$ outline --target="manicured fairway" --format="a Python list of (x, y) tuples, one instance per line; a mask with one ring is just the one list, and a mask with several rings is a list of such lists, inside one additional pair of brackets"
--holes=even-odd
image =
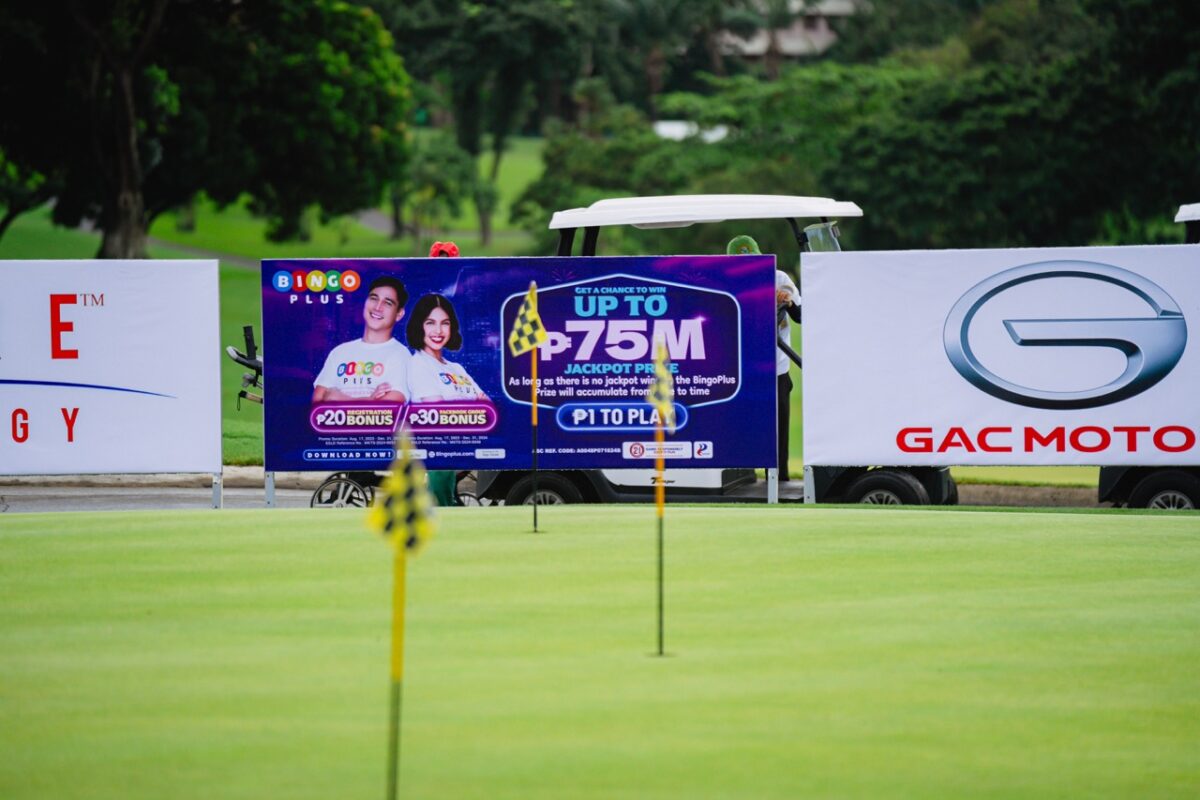
[[(1200, 515), (989, 512), (816, 508), (669, 508), (667, 524), (667, 658), (655, 658), (653, 510), (627, 506), (542, 509), (543, 534), (531, 534), (528, 509), (453, 509), (427, 552), (410, 564), (402, 796), (416, 798), (1195, 797), (1200, 789)], [(0, 798), (375, 798), (384, 796), (390, 567), (387, 548), (364, 529), (360, 511), (0, 516)]]

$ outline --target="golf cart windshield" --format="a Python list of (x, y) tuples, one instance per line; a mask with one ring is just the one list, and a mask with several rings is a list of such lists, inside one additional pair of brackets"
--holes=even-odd
[(701, 223), (713, 223), (734, 220), (786, 219), (791, 226), (797, 242), (804, 248), (807, 237), (796, 220), (816, 218), (825, 224), (836, 218), (860, 217), (864, 214), (856, 203), (820, 197), (769, 195), (686, 195), (605, 199), (586, 207), (559, 211), (552, 216), (549, 228), (560, 232), (558, 255), (570, 255), (576, 230), (583, 227), (585, 234), (582, 255), (595, 255), (599, 228), (611, 226), (630, 226), (641, 229), (682, 228)]

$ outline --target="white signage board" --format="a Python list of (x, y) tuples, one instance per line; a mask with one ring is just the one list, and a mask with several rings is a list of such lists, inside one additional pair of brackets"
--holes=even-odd
[(942, 251), (811, 253), (803, 254), (804, 458), (810, 465), (1200, 465), (1200, 245), (1166, 246)]
[(218, 266), (216, 261), (0, 261), (0, 415), (0, 474), (63, 474), (221, 471), (221, 431)]

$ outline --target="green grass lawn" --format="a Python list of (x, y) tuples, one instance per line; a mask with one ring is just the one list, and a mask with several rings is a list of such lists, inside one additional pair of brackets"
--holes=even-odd
[[(497, 179), (497, 187), (499, 194), (499, 206), (493, 221), (494, 231), (499, 232), (515, 231), (509, 220), (509, 212), (513, 203), (525, 188), (541, 176), (543, 170), (542, 153), (545, 140), (535, 137), (509, 137)], [(472, 203), (465, 203), (460, 214), (446, 225), (451, 230), (477, 231), (478, 227), (478, 216)], [(490, 174), (492, 159), (489, 151), (478, 159), (479, 175), (486, 177)]]
[[(670, 507), (667, 514), (667, 658), (655, 658), (655, 545), (650, 507), (543, 508), (541, 535), (530, 534), (529, 509), (449, 509), (435, 540), (410, 566), (401, 796), (415, 798), (1131, 797), (1189, 797), (1200, 793), (1200, 538), (1195, 515), (938, 511), (828, 508)], [(0, 798), (357, 798), (383, 795), (387, 728), (390, 562), (388, 549), (364, 529), (363, 512), (263, 511), (11, 515), (0, 531)]]
[(509, 230), (497, 232), (490, 247), (484, 248), (478, 243), (478, 228), (442, 230), (415, 243), (409, 238), (393, 241), (387, 234), (369, 228), (350, 218), (343, 218), (328, 225), (314, 224), (310, 241), (276, 243), (265, 240), (266, 224), (239, 204), (219, 211), (210, 202), (198, 204), (195, 231), (184, 232), (177, 229), (175, 217), (172, 213), (163, 214), (153, 225), (150, 232), (155, 238), (179, 246), (230, 254), (249, 259), (290, 258), (355, 258), (427, 256), (430, 244), (437, 239), (455, 239), (465, 255), (483, 256), (527, 255), (533, 239), (521, 231)]
[[(445, 221), (442, 230), (414, 243), (408, 238), (397, 241), (348, 217), (339, 218), (327, 225), (313, 224), (309, 242), (272, 243), (265, 240), (266, 225), (240, 204), (219, 211), (209, 202), (197, 203), (195, 231), (179, 231), (175, 213), (162, 214), (152, 227), (150, 235), (173, 244), (256, 259), (273, 258), (344, 258), (425, 256), (434, 239), (453, 239), (458, 243), (464, 255), (481, 256), (529, 255), (534, 244), (532, 237), (509, 224), (509, 210), (516, 197), (540, 174), (542, 139), (517, 137), (510, 141), (498, 175), (499, 205), (493, 221), (493, 242), (485, 249), (478, 242), (478, 217), (471, 202), (464, 203), (458, 217)], [(490, 171), (491, 157), (487, 155), (479, 159), (480, 174)]]

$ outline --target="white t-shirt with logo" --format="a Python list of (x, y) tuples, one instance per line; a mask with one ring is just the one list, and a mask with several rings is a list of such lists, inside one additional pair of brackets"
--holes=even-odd
[(413, 355), (409, 370), (410, 399), (415, 402), (460, 401), (482, 399), (483, 391), (460, 364), (450, 361), (440, 362), (424, 351), (418, 351)]
[(369, 398), (382, 383), (390, 384), (390, 391), (400, 391), (408, 398), (409, 368), (412, 357), (407, 347), (393, 338), (385, 342), (371, 343), (358, 339), (337, 346), (329, 354), (313, 385), (337, 390), (356, 399)]

